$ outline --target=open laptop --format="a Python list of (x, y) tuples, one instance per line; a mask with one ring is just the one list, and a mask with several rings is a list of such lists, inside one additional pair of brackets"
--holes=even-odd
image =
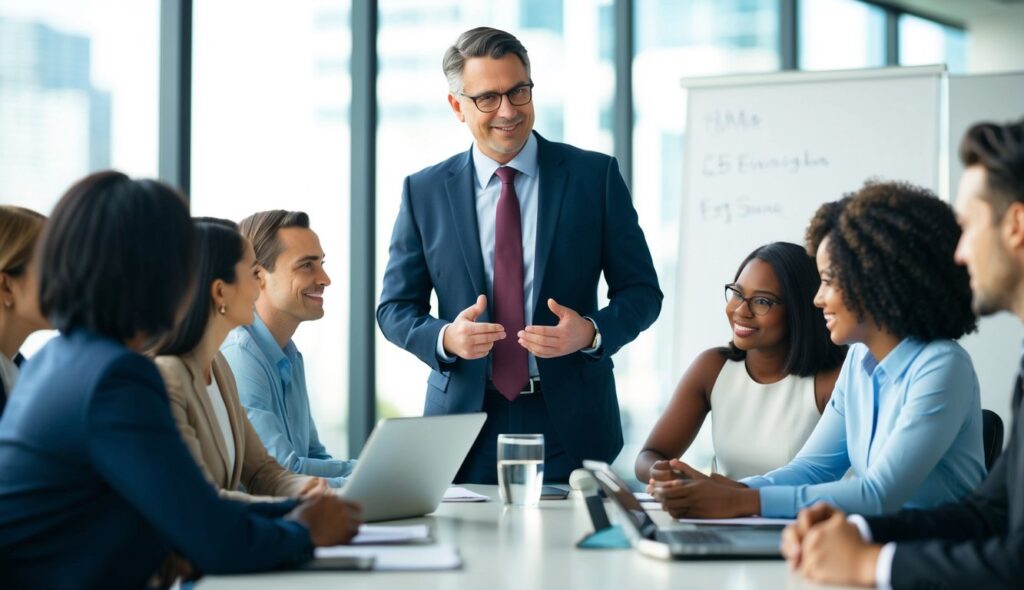
[(360, 455), (355, 469), (340, 492), (340, 496), (360, 503), (363, 508), (363, 519), (367, 522), (419, 516), (434, 511), (438, 506), (486, 420), (486, 413), (473, 413), (440, 416), (381, 419), (376, 425)]
[(781, 559), (780, 545), (782, 525), (680, 525), (670, 528), (660, 528), (651, 518), (625, 482), (605, 463), (596, 461), (584, 461), (584, 466), (620, 513), (619, 521), (634, 547), (645, 555), (662, 559)]

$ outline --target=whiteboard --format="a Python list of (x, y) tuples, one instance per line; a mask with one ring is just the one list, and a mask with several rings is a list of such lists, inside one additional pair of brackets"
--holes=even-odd
[(674, 347), (674, 374), (681, 374), (697, 354), (710, 347), (724, 345), (730, 338), (721, 285), (732, 281), (740, 261), (758, 245), (781, 240), (803, 244), (804, 230), (818, 206), (859, 188), (869, 177), (904, 180), (938, 191), (941, 165), (943, 67), (925, 67), (814, 73), (797, 72), (716, 80), (686, 81), (688, 109), (684, 159), (684, 189), (679, 241), (678, 307)]
[[(969, 127), (976, 122), (986, 121), (1004, 123), (1024, 117), (1024, 72), (1002, 74), (949, 77), (949, 135), (950, 139), (949, 194), (953, 199), (963, 169), (958, 156), (959, 142)], [(1016, 376), (1024, 330), (1019, 319), (1007, 312), (998, 315), (981, 319), (977, 333), (966, 336), (961, 343), (971, 355), (978, 375), (981, 389), (982, 406), (998, 413), (1004, 422), (1005, 433), (1004, 444), (1008, 443), (1011, 424), (1011, 411), (1012, 388)]]

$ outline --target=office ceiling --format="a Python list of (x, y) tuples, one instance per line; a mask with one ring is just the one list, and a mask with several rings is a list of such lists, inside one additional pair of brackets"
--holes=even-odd
[(1012, 7), (1024, 11), (1024, 0), (887, 0), (882, 3), (904, 8), (925, 15), (965, 24), (974, 17), (990, 15)]

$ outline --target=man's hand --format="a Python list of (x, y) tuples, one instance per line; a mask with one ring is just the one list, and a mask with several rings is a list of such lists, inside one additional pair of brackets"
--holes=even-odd
[(446, 329), (443, 338), (443, 345), (445, 353), (469, 360), (478, 359), (486, 356), (491, 351), (494, 342), (505, 338), (505, 330), (500, 324), (486, 323), (476, 323), (476, 319), (487, 309), (487, 300), (485, 295), (479, 295), (475, 304), (462, 311)]
[(802, 556), (799, 568), (800, 573), (812, 581), (819, 583), (870, 586), (876, 585), (876, 568), (881, 546), (864, 542), (856, 526), (846, 520), (846, 515), (841, 511), (835, 509), (828, 519), (811, 528), (804, 538), (802, 545)]
[(710, 478), (706, 478), (697, 480), (686, 480), (676, 479), (666, 482), (653, 482), (651, 487), (653, 496), (673, 518), (725, 518), (754, 515), (760, 512), (760, 500), (758, 491), (745, 487), (735, 487), (717, 483)]
[(594, 339), (596, 331), (593, 324), (573, 310), (560, 305), (553, 299), (549, 298), (547, 302), (550, 310), (560, 319), (556, 326), (528, 326), (517, 334), (520, 345), (539, 358), (551, 358), (564, 356), (590, 346)]
[(816, 525), (827, 520), (836, 512), (836, 508), (824, 502), (819, 502), (809, 508), (800, 511), (795, 523), (787, 526), (783, 532), (781, 544), (782, 553), (793, 570), (799, 569), (801, 560), (802, 544), (809, 531)]
[(307, 527), (314, 546), (328, 546), (349, 543), (356, 534), (361, 524), (361, 505), (347, 501), (333, 494), (323, 494), (304, 501), (285, 516), (286, 519), (297, 521)]
[(325, 479), (317, 477), (310, 477), (304, 486), (299, 491), (297, 497), (303, 500), (324, 494), (329, 490), (328, 485)]

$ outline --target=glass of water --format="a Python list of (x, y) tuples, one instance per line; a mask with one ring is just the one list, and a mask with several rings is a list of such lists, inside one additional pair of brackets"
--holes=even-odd
[(543, 483), (544, 461), (544, 438), (542, 434), (499, 434), (497, 443), (498, 473), (499, 491), (504, 504), (516, 506), (533, 506), (539, 503)]

